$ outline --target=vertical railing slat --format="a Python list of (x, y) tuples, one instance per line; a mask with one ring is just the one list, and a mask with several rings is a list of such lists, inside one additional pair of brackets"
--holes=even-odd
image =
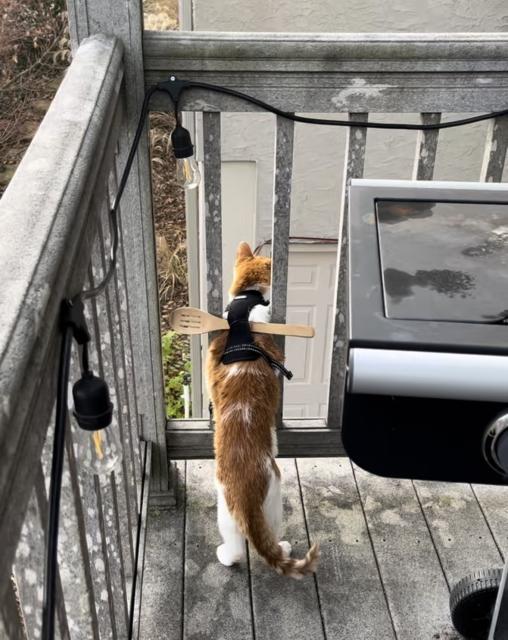
[[(136, 377), (133, 373), (133, 368), (134, 364), (132, 343), (133, 341), (133, 336), (130, 323), (130, 314), (128, 313), (129, 303), (129, 294), (127, 282), (127, 274), (125, 268), (125, 258), (123, 238), (122, 222), (121, 217), (118, 219), (119, 235), (119, 244), (117, 256), (117, 265), (116, 273), (118, 284), (118, 291), (120, 295), (120, 313), (122, 324), (122, 331), (125, 337), (125, 347), (126, 363), (131, 411), (131, 416), (135, 415), (135, 420), (131, 424), (131, 434), (133, 439), (135, 438), (139, 439), (142, 433), (141, 418), (137, 398), (137, 388)], [(139, 468), (141, 469), (142, 465), (142, 459), (139, 446), (138, 445)]]
[[(44, 534), (35, 491), (34, 489), (30, 497), (17, 548), (14, 564), (14, 572), (18, 586), (21, 606), (28, 636), (32, 638), (40, 637), (42, 630), (42, 603), (39, 597), (43, 587), (44, 573)], [(40, 479), (38, 472), (36, 482)]]
[[(14, 564), (15, 575), (19, 578), (18, 586), (21, 607), (27, 631), (30, 637), (37, 637), (41, 634), (42, 620), (42, 604), (41, 597), (44, 575), (45, 543), (45, 534), (47, 530), (48, 504), (42, 463), (38, 462), (33, 490), (29, 502), (19, 541)], [(63, 640), (70, 637), (59, 566), (56, 577), (56, 613), (59, 638)], [(65, 544), (66, 532), (62, 530), (59, 542), (59, 550)], [(48, 438), (52, 437), (49, 432)]]
[(221, 113), (205, 112), (203, 116), (204, 185), (205, 213), (205, 228), (207, 304), (208, 313), (221, 316), (223, 312), (222, 248), (222, 217), (221, 194)]
[[(127, 374), (127, 362), (124, 347), (124, 340), (121, 327), (119, 299), (116, 276), (111, 281), (108, 294), (108, 314), (112, 339), (112, 353), (114, 360), (118, 391), (118, 413), (122, 419), (122, 435), (124, 442), (124, 451), (128, 458), (129, 464), (130, 483), (132, 494), (133, 505), (139, 509), (140, 470), (139, 465), (139, 438), (134, 427), (132, 428), (133, 417), (130, 410)], [(110, 244), (107, 237), (104, 239), (105, 254), (109, 256)]]
[[(115, 277), (113, 277), (104, 294), (106, 328), (110, 336), (110, 343), (106, 345), (106, 350), (111, 363), (117, 398), (117, 405), (116, 409), (122, 442), (122, 447), (128, 472), (128, 488), (132, 514), (137, 513), (139, 507), (137, 489), (140, 485), (139, 474), (130, 425), (130, 414), (128, 406), (128, 398), (126, 382), (125, 360), (118, 311), (116, 283)], [(111, 248), (109, 214), (106, 209), (101, 217), (102, 225), (99, 226), (99, 237), (103, 272), (109, 268)], [(137, 437), (135, 441), (138, 444)]]
[[(127, 403), (128, 424), (130, 431), (130, 439), (136, 464), (137, 478), (141, 477), (142, 463), (142, 457), (139, 444), (141, 432), (137, 402), (135, 378), (133, 371), (132, 346), (132, 337), (128, 309), (129, 304), (127, 291), (121, 219), (117, 217), (118, 236), (117, 261), (113, 282), (116, 310), (118, 321), (116, 322), (119, 335), (122, 357), (122, 364), (125, 376), (124, 380)], [(117, 185), (116, 171), (114, 167), (110, 175), (110, 198), (111, 204), (116, 193)], [(105, 233), (107, 240), (106, 246), (110, 247), (109, 235)]]
[(11, 582), (5, 589), (3, 598), (0, 601), (0, 638), (11, 640), (26, 640), (24, 624), (18, 602), (19, 590), (16, 582), (14, 576), (9, 576), (7, 579)]
[[(348, 128), (347, 132), (345, 154), (345, 163), (343, 175), (343, 195), (339, 221), (339, 233), (337, 259), (335, 311), (332, 344), (332, 352), (328, 400), (327, 424), (329, 428), (340, 428), (341, 424), (343, 399), (345, 384), (347, 357), (346, 347), (347, 339), (347, 310), (348, 306), (347, 293), (348, 230), (348, 216), (349, 196), (348, 189), (351, 179), (363, 177), (364, 168), (367, 128), (353, 126)], [(365, 122), (368, 118), (368, 113), (349, 113), (350, 122)]]
[[(276, 125), (274, 190), (272, 228), (272, 284), (271, 309), (272, 323), (282, 323), (286, 322), (290, 223), (291, 195), (294, 139), (294, 122), (290, 120), (277, 116)], [(282, 425), (284, 379), (282, 377), (280, 383), (281, 399), (279, 407), (278, 426)], [(284, 351), (285, 341), (284, 337), (280, 336), (276, 340), (280, 348)]]
[[(200, 258), (199, 235), (199, 193), (197, 189), (186, 190), (185, 197), (186, 237), (187, 243), (187, 262), (189, 306), (200, 308)], [(203, 383), (201, 366), (199, 364), (201, 357), (201, 335), (189, 336), (190, 350), (190, 357), (192, 365), (191, 378), (191, 406), (193, 418), (200, 418), (203, 414), (203, 406), (202, 387)], [(196, 114), (182, 114), (182, 124), (190, 131), (192, 139), (196, 141)]]
[[(104, 533), (101, 521), (102, 515), (99, 511), (98, 496), (101, 503), (110, 501), (103, 499), (101, 487), (95, 485), (94, 477), (89, 473), (76, 471), (83, 507), (83, 512), (85, 520), (85, 528), (89, 542), (90, 566), (96, 599), (100, 638), (117, 638), (115, 607), (117, 603), (113, 602), (109, 581), (111, 571), (109, 566), (110, 558), (104, 553), (105, 545), (103, 539)], [(85, 316), (92, 338), (89, 347), (89, 357), (92, 370), (104, 377), (100, 355), (101, 339), (96, 312), (93, 304), (85, 304)], [(90, 285), (92, 286), (100, 280), (101, 274), (101, 269), (95, 257), (96, 282), (93, 278), (90, 270)], [(80, 377), (77, 360), (73, 358), (71, 371), (74, 381)], [(117, 551), (117, 541), (114, 535), (110, 541), (111, 549)], [(74, 433), (74, 438), (83, 437), (83, 434)], [(128, 501), (125, 501), (125, 510), (129, 511)], [(113, 510), (112, 504), (107, 504), (105, 508)], [(110, 428), (118, 428), (114, 420)], [(94, 249), (95, 256), (98, 250), (96, 241)], [(121, 605), (116, 608), (122, 609)]]
[(142, 596), (143, 586), (143, 574), (145, 559), (145, 552), (148, 517), (150, 482), (152, 451), (152, 443), (144, 441), (141, 445), (143, 459), (142, 472), (141, 515), (140, 521), (138, 557), (137, 572), (137, 577), (134, 594), (133, 594), (131, 615), (132, 619), (132, 640), (139, 640), (140, 634), (141, 611), (143, 600)]
[(488, 130), (480, 178), (480, 182), (501, 182), (505, 163), (508, 146), (508, 116), (499, 117), (489, 121)]
[[(433, 180), (439, 133), (439, 130), (428, 130), (426, 131), (419, 131), (417, 136), (416, 153), (414, 162), (412, 180)], [(441, 113), (421, 113), (420, 116), (422, 124), (438, 124), (441, 119)]]
[[(94, 544), (91, 532), (87, 532), (87, 525), (85, 517), (85, 511), (86, 507), (83, 502), (71, 433), (70, 424), (68, 424), (66, 439), (66, 465), (64, 469), (64, 477), (68, 474), (70, 486), (65, 483), (62, 490), (66, 493), (69, 489), (72, 495), (73, 514), (67, 514), (66, 509), (62, 512), (63, 526), (67, 527), (66, 520), (67, 516), (76, 522), (76, 535), (75, 540), (79, 540), (82, 561), (81, 565), (84, 577), (84, 584), (77, 583), (79, 589), (82, 585), (82, 591), (71, 596), (81, 598), (84, 591), (86, 589), (88, 604), (88, 611), (82, 604), (79, 608), (73, 606), (73, 616), (79, 611), (87, 620), (88, 625), (84, 623), (80, 624), (79, 617), (76, 621), (78, 632), (73, 629), (73, 635), (72, 639), (77, 638), (87, 640), (91, 637), (95, 640), (99, 640), (99, 624), (97, 612), (97, 594), (91, 562), (91, 550)], [(68, 504), (71, 500), (64, 499), (64, 505)], [(73, 590), (76, 591), (76, 581), (73, 586)], [(64, 597), (69, 598), (67, 591)]]
[[(126, 631), (128, 622), (127, 618), (128, 586), (125, 580), (126, 573), (131, 578), (133, 563), (133, 539), (137, 517), (136, 490), (133, 484), (133, 474), (129, 451), (125, 444), (124, 428), (117, 366), (115, 356), (115, 345), (110, 315), (111, 307), (111, 283), (105, 292), (91, 302), (94, 329), (91, 350), (97, 352), (99, 374), (108, 382), (112, 401), (114, 405), (113, 420), (109, 428), (115, 430), (121, 444), (123, 456), (120, 468), (112, 474), (113, 482), (101, 485), (95, 482), (94, 487), (99, 515), (98, 523), (102, 533), (101, 539), (104, 561), (106, 581), (111, 611), (111, 618), (113, 627), (120, 637)], [(95, 285), (102, 280), (105, 272), (104, 245), (101, 225), (99, 223), (98, 236), (92, 252), (91, 282)], [(120, 531), (116, 531), (115, 523), (118, 519), (121, 525)]]

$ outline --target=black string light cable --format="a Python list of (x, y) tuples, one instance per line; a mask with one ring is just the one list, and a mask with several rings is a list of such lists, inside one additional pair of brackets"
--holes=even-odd
[(416, 124), (381, 122), (365, 122), (307, 117), (284, 111), (270, 104), (237, 90), (203, 82), (180, 80), (172, 75), (168, 80), (160, 82), (146, 90), (136, 130), (109, 215), (112, 238), (111, 253), (108, 268), (101, 282), (95, 286), (63, 301), (60, 317), (61, 343), (58, 372), (56, 413), (49, 499), (49, 512), (46, 545), (42, 640), (54, 640), (59, 509), (65, 446), (65, 431), (68, 418), (67, 399), (72, 343), (75, 339), (80, 346), (82, 378), (74, 386), (73, 392), (76, 418), (81, 428), (91, 431), (103, 429), (111, 423), (112, 409), (106, 383), (92, 374), (89, 369), (87, 345), (90, 339), (84, 315), (84, 302), (101, 294), (106, 288), (114, 273), (118, 246), (118, 210), (146, 122), (151, 98), (157, 92), (164, 92), (172, 100), (176, 121), (171, 137), (175, 158), (185, 160), (193, 156), (193, 146), (190, 134), (181, 124), (179, 107), (182, 94), (195, 89), (201, 89), (230, 96), (249, 103), (258, 108), (286, 119), (305, 124), (362, 128), (431, 131), (463, 126), (508, 115), (507, 109), (456, 120), (425, 124)]
[(305, 124), (362, 128), (423, 131), (438, 130), (463, 126), (508, 115), (508, 108), (501, 110), (460, 119), (436, 123), (417, 124), (403, 123), (357, 121), (353, 122), (347, 120), (318, 118), (303, 116), (282, 110), (257, 98), (233, 89), (203, 82), (182, 80), (172, 75), (169, 80), (161, 82), (156, 85), (160, 90), (168, 93), (172, 99), (176, 110), (178, 109), (178, 102), (183, 93), (192, 89), (202, 89), (231, 96), (249, 103), (261, 109), (286, 119)]

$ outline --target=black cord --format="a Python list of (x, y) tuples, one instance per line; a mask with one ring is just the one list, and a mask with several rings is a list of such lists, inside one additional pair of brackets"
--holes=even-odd
[(83, 299), (89, 299), (97, 296), (104, 290), (111, 279), (114, 273), (116, 265), (116, 258), (118, 246), (118, 227), (117, 214), (121, 197), (122, 197), (131, 169), (148, 114), (150, 99), (154, 93), (161, 90), (156, 84), (146, 91), (134, 138), (131, 145), (127, 159), (110, 212), (110, 224), (113, 240), (111, 250), (111, 255), (108, 270), (103, 279), (99, 284), (92, 288), (82, 292)]
[[(501, 110), (489, 113), (451, 121), (436, 123), (418, 124), (372, 122), (360, 122), (344, 120), (317, 118), (297, 115), (293, 113), (284, 111), (266, 102), (236, 90), (208, 83), (196, 81), (179, 81), (175, 79), (179, 86), (177, 96), (189, 89), (198, 88), (235, 97), (250, 103), (264, 110), (289, 120), (302, 123), (329, 126), (356, 127), (378, 129), (407, 130), (425, 131), (445, 129), (467, 125), (499, 117), (508, 115), (508, 109)], [(175, 92), (171, 92), (170, 88), (172, 80), (158, 84), (161, 89), (166, 91), (174, 99)]]
[(67, 394), (73, 333), (72, 327), (67, 325), (64, 329), (61, 344), (58, 374), (56, 414), (49, 497), (49, 507), (48, 526), (46, 536), (44, 599), (42, 622), (42, 640), (53, 640), (55, 629), (56, 582), (57, 566), (58, 532), (61, 486), (65, 446), (65, 432), (67, 417)]

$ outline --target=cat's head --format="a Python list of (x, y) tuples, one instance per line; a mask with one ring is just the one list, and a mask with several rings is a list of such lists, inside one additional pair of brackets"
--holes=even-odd
[(233, 296), (237, 295), (240, 291), (247, 289), (255, 289), (261, 291), (262, 294), (266, 294), (269, 290), (271, 283), (271, 259), (266, 257), (258, 256), (254, 255), (248, 243), (246, 242), (241, 242), (237, 249), (234, 272), (234, 278), (229, 292)]

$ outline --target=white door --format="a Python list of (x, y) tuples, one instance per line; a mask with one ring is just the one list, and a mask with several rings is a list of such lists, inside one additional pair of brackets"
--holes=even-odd
[(286, 365), (294, 374), (293, 380), (285, 382), (284, 417), (324, 417), (326, 412), (333, 326), (333, 315), (335, 288), (336, 245), (290, 245), (288, 279), (288, 297), (287, 322), (309, 324), (315, 327), (316, 334), (313, 339), (286, 338)]

